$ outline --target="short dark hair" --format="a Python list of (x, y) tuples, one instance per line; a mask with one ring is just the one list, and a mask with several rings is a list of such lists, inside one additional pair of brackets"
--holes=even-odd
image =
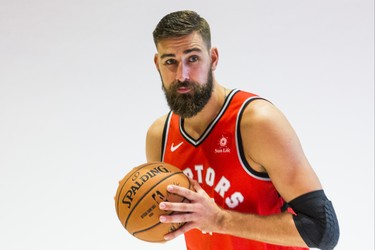
[(169, 38), (178, 37), (188, 35), (194, 32), (198, 32), (201, 36), (207, 47), (209, 50), (211, 47), (211, 34), (209, 25), (205, 19), (195, 12), (190, 10), (183, 10), (170, 13), (163, 17), (157, 25), (153, 32), (153, 36), (155, 47), (162, 39)]

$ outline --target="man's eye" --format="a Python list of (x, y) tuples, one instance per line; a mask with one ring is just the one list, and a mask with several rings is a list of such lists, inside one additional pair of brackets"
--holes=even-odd
[(167, 65), (170, 65), (175, 64), (176, 61), (173, 59), (169, 59), (165, 61), (166, 66)]
[(198, 56), (193, 56), (189, 57), (189, 62), (194, 62), (198, 61)]

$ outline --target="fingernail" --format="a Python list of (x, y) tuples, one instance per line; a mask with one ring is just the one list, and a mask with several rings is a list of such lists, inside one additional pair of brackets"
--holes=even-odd
[(161, 221), (159, 222), (165, 222), (166, 220), (167, 219), (163, 216), (160, 216), (159, 220)]
[(173, 186), (172, 185), (168, 185), (167, 188), (168, 191), (173, 191)]
[(159, 206), (160, 209), (164, 209), (166, 207), (164, 203), (160, 203)]

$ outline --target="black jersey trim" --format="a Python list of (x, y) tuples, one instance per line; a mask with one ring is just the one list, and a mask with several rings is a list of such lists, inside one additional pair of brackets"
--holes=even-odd
[(259, 172), (253, 169), (249, 163), (246, 159), (244, 151), (241, 133), (240, 127), (240, 123), (245, 109), (252, 101), (257, 100), (263, 100), (267, 101), (266, 99), (256, 96), (255, 97), (251, 97), (245, 101), (240, 109), (237, 120), (236, 135), (238, 151), (240, 161), (245, 171), (252, 176), (257, 179), (269, 181), (270, 179), (268, 174), (263, 172)]
[(180, 127), (180, 132), (183, 137), (191, 144), (195, 147), (199, 146), (207, 137), (223, 115), (229, 106), (230, 103), (233, 98), (233, 96), (240, 90), (236, 89), (232, 89), (226, 98), (222, 107), (218, 114), (217, 114), (215, 118), (207, 127), (200, 137), (197, 139), (192, 138), (184, 129), (184, 119), (180, 117), (179, 125)]

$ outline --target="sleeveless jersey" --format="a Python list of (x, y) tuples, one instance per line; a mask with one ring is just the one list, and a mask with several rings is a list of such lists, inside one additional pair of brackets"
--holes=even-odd
[[(184, 129), (184, 120), (171, 111), (168, 115), (163, 132), (162, 161), (169, 163), (181, 169), (189, 177), (196, 180), (200, 185), (215, 201), (222, 208), (245, 213), (264, 215), (276, 214), (281, 212), (285, 203), (278, 193), (267, 174), (254, 171), (245, 158), (242, 146), (242, 140), (240, 132), (240, 122), (243, 111), (250, 102), (261, 98), (251, 93), (233, 89), (226, 98), (223, 106), (218, 114), (198, 139), (192, 138)], [(188, 250), (220, 250), (275, 249), (307, 249), (305, 248), (283, 247), (233, 236), (213, 233), (212, 235), (204, 234), (197, 228), (185, 233), (186, 246)]]

